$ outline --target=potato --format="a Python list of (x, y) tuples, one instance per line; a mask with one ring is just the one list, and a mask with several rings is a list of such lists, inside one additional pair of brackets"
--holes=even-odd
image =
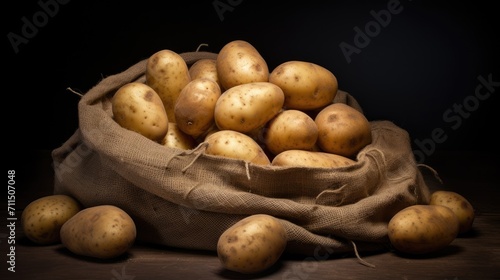
[(206, 154), (214, 155), (243, 160), (260, 165), (269, 165), (270, 161), (260, 145), (248, 135), (232, 130), (222, 130), (213, 132), (204, 139), (208, 144), (205, 150)]
[(51, 195), (42, 197), (35, 200), (28, 204), (22, 212), (21, 221), (22, 226), (25, 236), (32, 241), (38, 244), (45, 245), (59, 243), (60, 241), (60, 229), (64, 223), (81, 210), (81, 206), (79, 202), (70, 196), (60, 194), (62, 195)]
[(200, 78), (206, 78), (210, 79), (214, 81), (220, 86), (216, 64), (216, 59), (210, 59), (206, 58), (208, 59), (202, 59), (198, 60), (192, 64), (189, 68), (189, 72), (191, 79), (192, 80)]
[(401, 210), (392, 217), (388, 224), (388, 236), (391, 243), (395, 249), (401, 252), (411, 254), (425, 254), (434, 252), (442, 249), (449, 245), (456, 237), (459, 231), (459, 221), (457, 217), (450, 208), (440, 205), (412, 205)]
[(189, 135), (196, 138), (205, 133), (215, 124), (214, 115), (215, 107), (216, 103), (221, 95), (221, 90), (218, 84), (213, 80), (206, 78), (198, 78), (190, 82), (184, 87), (179, 95), (174, 107), (174, 111), (176, 122), (180, 130)]
[(161, 144), (166, 147), (184, 149), (182, 150), (187, 150), (195, 148), (197, 144), (196, 140), (192, 136), (185, 133), (179, 129), (177, 123), (169, 123), (168, 129), (167, 133), (160, 143)]
[(276, 155), (272, 160), (271, 165), (276, 166), (306, 167), (314, 167), (335, 168), (339, 167), (348, 166), (357, 163), (353, 160), (339, 155), (328, 153), (315, 151), (297, 150), (286, 150)]
[(217, 253), (220, 261), (224, 268), (233, 271), (245, 274), (259, 273), (271, 267), (278, 261), (285, 249), (287, 244), (287, 238), (284, 226), (275, 217), (265, 214), (254, 214), (243, 219), (234, 224), (223, 232), (219, 238), (217, 245)]
[(473, 207), (469, 201), (464, 197), (456, 192), (450, 191), (445, 191), (441, 190), (439, 191), (434, 191), (431, 195), (429, 204), (434, 205), (442, 205), (447, 207), (451, 209), (457, 216), (459, 220), (460, 227), (459, 228), (459, 234), (465, 233), (471, 230), (475, 216), (475, 212)]
[(191, 80), (189, 72), (189, 68), (186, 63), (180, 55), (172, 50), (164, 49), (155, 53), (148, 58), (146, 70), (145, 72), (146, 84), (153, 88), (159, 95), (163, 103), (170, 122), (175, 122), (174, 108), (177, 98), (181, 91)]
[(313, 150), (318, 137), (318, 129), (314, 120), (307, 114), (301, 111), (291, 109), (293, 110), (285, 110), (280, 112), (272, 119), (268, 122), (264, 131), (264, 142), (268, 150), (275, 155), (276, 155), (286, 150), (298, 149), (299, 150)]
[(262, 127), (277, 114), (282, 110), (284, 99), (283, 91), (277, 86), (268, 82), (253, 82), (232, 87), (224, 92), (217, 101), (214, 111), (214, 116), (215, 122), (220, 130), (233, 130), (244, 133), (249, 133)]
[(369, 122), (363, 113), (343, 103), (333, 103), (320, 111), (315, 118), (315, 122), (318, 128), (318, 145), (323, 151), (340, 155), (351, 158), (355, 157), (360, 150), (372, 142), (371, 127)]
[(159, 96), (152, 88), (145, 84), (138, 82), (132, 82), (124, 85), (116, 91), (112, 98), (112, 107), (113, 117), (116, 122), (123, 127), (129, 130), (134, 131), (156, 142), (161, 141), (167, 132), (169, 120), (162, 102)]
[(72, 217), (61, 227), (60, 234), (62, 244), (70, 251), (75, 254), (83, 256), (101, 259), (108, 259), (117, 257), (127, 252), (134, 244), (136, 237), (136, 227), (134, 221), (125, 211), (118, 207), (113, 205), (99, 205), (83, 209)]
[(223, 91), (242, 84), (256, 82), (267, 82), (269, 77), (269, 69), (267, 63), (255, 47), (246, 41), (240, 40), (234, 40), (224, 45), (218, 54), (216, 61), (216, 66), (218, 73), (218, 77)]
[(273, 69), (269, 76), (269, 82), (277, 85), (282, 88), (285, 95), (285, 102), (284, 106), (286, 109), (309, 110), (317, 109), (326, 106), (331, 103), (336, 95), (338, 88), (338, 82), (336, 76), (329, 70), (315, 63), (294, 60), (285, 62)]

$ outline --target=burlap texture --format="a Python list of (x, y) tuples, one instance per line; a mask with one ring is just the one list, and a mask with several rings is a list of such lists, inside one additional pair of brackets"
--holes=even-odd
[[(419, 203), (428, 203), (429, 190), (417, 166), (412, 153), (408, 133), (390, 121), (371, 121), (373, 142), (357, 154), (357, 163), (348, 167), (327, 169), (260, 166), (237, 160), (204, 154), (205, 142), (192, 150), (167, 148), (136, 133), (120, 127), (112, 118), (110, 99), (119, 86), (132, 81), (144, 81), (145, 59), (120, 73), (105, 78), (83, 96), (78, 106), (79, 128), (63, 145), (52, 152), (55, 175), (54, 193), (71, 195), (87, 207), (104, 204), (113, 204), (123, 209), (132, 216), (137, 226), (137, 240), (148, 243), (190, 249), (215, 250), (219, 236), (230, 226), (242, 218), (252, 214), (265, 213), (280, 219), (287, 230), (288, 252), (310, 255), (343, 253), (352, 251), (354, 243), (359, 251), (379, 249), (388, 244), (387, 225), (391, 217), (402, 208)], [(189, 66), (200, 58), (215, 58), (216, 54), (203, 52), (181, 53)], [(348, 93), (339, 90), (334, 102), (341, 102), (362, 110), (356, 100)]]

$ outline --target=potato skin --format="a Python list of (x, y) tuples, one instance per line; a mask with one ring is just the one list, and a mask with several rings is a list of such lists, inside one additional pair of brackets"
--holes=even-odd
[(222, 130), (233, 130), (244, 133), (249, 133), (262, 127), (277, 114), (281, 111), (284, 101), (284, 95), (282, 90), (277, 86), (268, 82), (253, 82), (232, 87), (224, 92), (217, 101), (214, 111), (214, 117), (217, 127)]
[(286, 248), (287, 240), (286, 232), (282, 224), (275, 217), (265, 214), (256, 214), (247, 217), (239, 221), (223, 232), (218, 241), (217, 248), (217, 253), (223, 267), (230, 270), (245, 274), (259, 273), (269, 268), (277, 262)]
[(216, 61), (216, 66), (218, 73), (218, 77), (223, 91), (242, 84), (256, 82), (267, 82), (269, 78), (269, 69), (266, 61), (265, 60), (254, 46), (248, 42), (243, 40), (234, 40), (224, 45), (219, 52)]
[(155, 90), (160, 97), (163, 103), (170, 122), (175, 122), (174, 108), (177, 98), (181, 91), (191, 80), (189, 72), (189, 68), (186, 63), (180, 55), (172, 50), (164, 49), (152, 54), (148, 59), (145, 73), (146, 81), (145, 83)]
[(137, 82), (132, 82), (124, 85), (116, 91), (112, 99), (112, 110), (114, 120), (121, 126), (129, 130), (134, 131), (156, 142), (160, 141), (167, 133), (169, 120), (162, 102), (155, 90), (145, 84)]
[(338, 90), (338, 82), (336, 76), (329, 70), (317, 64), (309, 62), (292, 60), (282, 63), (272, 70), (269, 76), (269, 82), (276, 84), (283, 89), (285, 96), (285, 102), (284, 106), (286, 109), (309, 110), (317, 109), (328, 105), (333, 102)]
[(117, 257), (127, 252), (134, 244), (136, 237), (136, 227), (134, 221), (125, 211), (118, 207), (111, 205), (99, 205), (83, 209), (66, 222), (61, 228), (60, 234), (62, 244), (70, 251), (78, 255), (101, 259), (108, 259)]
[(261, 147), (254, 139), (247, 135), (233, 130), (219, 130), (212, 133), (205, 138), (205, 140), (208, 144), (205, 150), (206, 154), (214, 155), (237, 159), (245, 160), (258, 165), (270, 165), (270, 160)]
[(207, 78), (212, 80), (218, 84), (220, 88), (221, 86), (219, 81), (218, 74), (216, 64), (216, 59), (210, 59), (206, 58), (208, 59), (202, 59), (198, 60), (192, 64), (189, 68), (189, 73), (192, 81), (193, 80), (200, 78)]
[(214, 113), (216, 104), (221, 94), (221, 90), (218, 84), (213, 80), (206, 78), (198, 78), (188, 83), (182, 90), (175, 104), (174, 111), (176, 122), (180, 130), (189, 135), (196, 138), (205, 133), (215, 124)]
[(459, 228), (459, 234), (465, 233), (472, 229), (474, 218), (475, 220), (475, 212), (473, 207), (469, 201), (464, 197), (456, 192), (440, 190), (441, 191), (436, 191), (431, 194), (430, 200), (429, 204), (434, 205), (442, 205), (447, 207), (451, 209), (457, 216), (459, 220), (460, 227)]
[(24, 233), (26, 237), (37, 244), (44, 245), (59, 243), (61, 241), (60, 236), (60, 229), (64, 223), (80, 211), (82, 207), (77, 200), (67, 195), (58, 195), (60, 194), (41, 197), (29, 203), (22, 212), (21, 222)]
[(168, 129), (167, 133), (160, 143), (162, 145), (166, 147), (175, 148), (186, 150), (192, 149), (196, 147), (197, 143), (195, 139), (192, 136), (185, 133), (179, 129), (177, 123), (169, 123)]
[(442, 249), (447, 246), (457, 237), (459, 230), (459, 220), (452, 210), (447, 207), (440, 205), (413, 205), (401, 210), (392, 217), (388, 224), (388, 236), (393, 247), (400, 252), (411, 254), (425, 254), (434, 252)]
[(318, 137), (318, 129), (314, 120), (307, 114), (301, 111), (291, 109), (293, 110), (284, 110), (280, 112), (272, 119), (268, 122), (264, 130), (264, 141), (265, 145), (270, 152), (276, 155), (286, 150), (298, 149), (299, 150), (313, 150)]
[(316, 151), (296, 150), (287, 150), (280, 153), (273, 158), (271, 165), (276, 166), (304, 167), (315, 167), (330, 168), (334, 168), (352, 165), (357, 162), (353, 160), (339, 155), (328, 153)]
[(355, 157), (360, 150), (372, 142), (371, 127), (369, 122), (363, 113), (346, 104), (340, 103), (334, 103), (322, 109), (315, 118), (319, 133), (318, 138), (318, 145), (323, 151), (340, 155), (351, 158)]

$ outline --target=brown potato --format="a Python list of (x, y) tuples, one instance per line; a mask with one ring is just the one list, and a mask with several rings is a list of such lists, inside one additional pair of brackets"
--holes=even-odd
[(102, 259), (108, 259), (117, 257), (127, 252), (134, 244), (136, 237), (136, 227), (134, 221), (125, 211), (118, 207), (111, 205), (99, 205), (83, 209), (63, 224), (60, 231), (61, 241), (64, 246), (70, 251), (78, 255)]
[(318, 140), (318, 145), (323, 151), (340, 155), (351, 158), (355, 157), (360, 150), (372, 142), (371, 127), (369, 122), (364, 114), (350, 106), (342, 103), (334, 103), (321, 110), (316, 116), (315, 121), (319, 131)]
[(195, 148), (197, 144), (196, 140), (192, 136), (185, 133), (179, 129), (177, 123), (169, 123), (168, 129), (167, 133), (160, 143), (161, 144), (166, 147), (184, 149), (182, 150), (187, 150)]
[(45, 245), (59, 243), (60, 241), (60, 230), (63, 224), (81, 210), (82, 207), (78, 201), (67, 195), (58, 194), (54, 195), (50, 195), (39, 198), (29, 203), (22, 212), (21, 223), (25, 236), (32, 241), (38, 244)]
[(434, 252), (442, 249), (447, 246), (456, 238), (459, 231), (459, 221), (457, 217), (450, 208), (440, 205), (412, 205), (401, 210), (392, 217), (388, 224), (388, 236), (391, 243), (395, 249), (401, 252), (411, 254), (425, 254)]
[(216, 64), (216, 59), (200, 59), (193, 63), (189, 68), (189, 72), (191, 79), (192, 80), (200, 78), (206, 78), (210, 79), (214, 81), (220, 86)]
[(283, 91), (277, 86), (268, 82), (252, 82), (232, 87), (224, 92), (217, 101), (214, 111), (215, 122), (218, 128), (222, 130), (233, 130), (244, 133), (249, 133), (262, 127), (278, 113), (282, 110), (284, 99)]
[(218, 100), (221, 95), (221, 91), (219, 85), (213, 80), (206, 78), (198, 78), (190, 82), (184, 87), (179, 95), (174, 108), (174, 112), (177, 125), (183, 132), (196, 138), (205, 133), (215, 124), (214, 113), (215, 107)]
[(442, 205), (447, 207), (451, 209), (457, 216), (459, 220), (460, 224), (459, 233), (463, 234), (471, 230), (475, 216), (475, 212), (473, 207), (469, 201), (464, 197), (456, 192), (450, 191), (446, 191), (440, 190), (432, 193), (429, 204), (434, 205)]
[(115, 93), (112, 99), (112, 110), (114, 120), (121, 126), (129, 130), (134, 131), (156, 142), (160, 141), (167, 134), (169, 119), (167, 115), (163, 104), (159, 96), (152, 88), (145, 84), (137, 82), (131, 82), (120, 87)]
[(318, 129), (315, 121), (304, 112), (297, 110), (283, 110), (268, 122), (264, 130), (264, 142), (268, 150), (275, 155), (276, 155), (286, 150), (298, 149), (299, 150), (313, 150), (318, 137)]
[(284, 107), (287, 109), (295, 109), (304, 111), (317, 109), (326, 106), (331, 103), (336, 95), (338, 88), (338, 81), (334, 74), (329, 70), (317, 64), (303, 61), (288, 61), (279, 65), (270, 73), (269, 82), (273, 83), (282, 88), (285, 95), (285, 100)]
[(224, 268), (237, 272), (247, 274), (252, 274), (261, 272), (269, 268), (277, 262), (286, 248), (287, 242), (286, 231), (283, 225), (274, 217), (266, 214), (254, 214), (239, 221), (224, 231), (220, 237), (217, 244), (217, 253), (220, 261)]
[(357, 163), (353, 160), (339, 155), (328, 153), (315, 151), (295, 150), (286, 150), (276, 155), (272, 160), (271, 165), (276, 166), (304, 167), (311, 167), (334, 168), (348, 166)]
[(235, 40), (224, 45), (218, 54), (216, 61), (216, 66), (218, 73), (218, 77), (223, 91), (224, 91), (238, 85), (255, 82), (267, 82), (269, 77), (269, 69), (267, 63), (255, 47), (246, 41), (240, 40)]
[(262, 165), (270, 165), (270, 160), (261, 147), (254, 139), (247, 135), (233, 130), (221, 130), (213, 132), (204, 139), (208, 144), (205, 151), (207, 154), (220, 156), (248, 161), (255, 164)]
[(170, 122), (175, 122), (174, 107), (178, 97), (181, 91), (191, 80), (188, 67), (186, 63), (180, 55), (172, 50), (165, 49), (157, 52), (150, 56), (148, 60), (145, 73), (146, 83), (158, 93), (164, 105), (168, 118)]

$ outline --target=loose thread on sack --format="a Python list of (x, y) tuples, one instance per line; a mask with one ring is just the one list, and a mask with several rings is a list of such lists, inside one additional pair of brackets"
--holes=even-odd
[(375, 265), (372, 264), (362, 259), (359, 254), (357, 248), (356, 244), (351, 240), (350, 241), (353, 246), (355, 254), (360, 263), (366, 266), (373, 268), (375, 268)]
[(251, 178), (249, 168), (249, 162), (247, 161), (246, 160), (245, 164), (247, 179), (250, 180), (251, 180)]
[(204, 43), (202, 43), (197, 47), (196, 52), (199, 52), (201, 47), (204, 46), (208, 47), (208, 44)]
[(79, 96), (79, 97), (83, 97), (83, 94), (80, 93), (76, 91), (69, 87), (68, 86), (67, 90)]
[(417, 164), (417, 167), (424, 167), (428, 169), (434, 176), (437, 181), (441, 184), (443, 184), (443, 182), (441, 178), (439, 176), (438, 172), (433, 168), (428, 165), (424, 164)]
[(208, 144), (209, 143), (203, 142), (195, 148), (194, 149), (185, 151), (183, 154), (188, 155), (193, 154), (193, 153), (199, 151), (190, 163), (181, 170), (183, 173), (187, 171), (202, 154), (205, 151), (200, 151), (199, 150), (205, 149)]

